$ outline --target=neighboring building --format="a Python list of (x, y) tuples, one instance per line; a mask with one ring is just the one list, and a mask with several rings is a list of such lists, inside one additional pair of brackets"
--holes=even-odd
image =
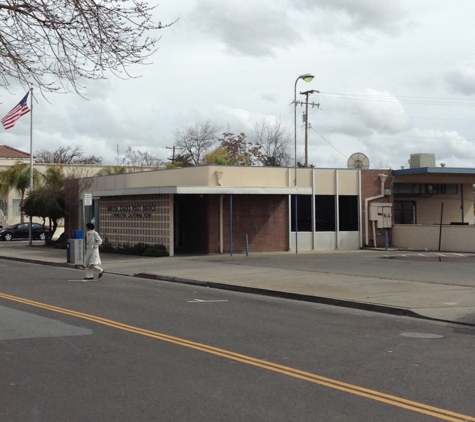
[[(70, 234), (93, 218), (104, 238), (115, 245), (140, 243), (165, 245), (170, 253), (243, 253), (246, 249), (246, 241), (250, 251), (356, 250), (365, 246), (382, 247), (389, 245), (408, 248), (417, 247), (436, 249), (438, 245), (433, 243), (433, 231), (439, 233), (441, 204), (444, 203), (443, 228), (443, 250), (475, 251), (473, 217), (472, 187), (475, 182), (475, 169), (419, 168), (399, 170), (323, 169), (226, 166), (202, 166), (97, 177), (68, 181), (68, 215), (65, 230)], [(93, 198), (92, 206), (83, 208), (81, 199), (84, 193), (90, 193)], [(455, 241), (448, 239), (452, 232), (456, 233)], [(432, 234), (426, 236), (426, 229)]]
[(462, 252), (475, 252), (475, 238), (473, 188), (475, 181), (475, 169), (467, 168), (423, 167), (393, 171), (394, 218), (393, 237), (393, 243), (394, 247)]
[[(36, 163), (33, 159), (34, 168), (41, 173), (44, 173), (49, 166), (62, 166), (65, 177), (79, 178), (90, 177), (94, 175), (99, 171), (108, 166), (100, 165), (93, 165), (71, 164), (66, 165), (54, 164)], [(5, 224), (8, 225), (19, 223), (21, 218), (20, 203), (21, 195), (14, 188), (4, 197), (0, 197), (0, 210), (2, 211)], [(8, 169), (18, 162), (28, 166), (30, 165), (30, 154), (2, 144), (0, 147), (0, 172)], [(40, 219), (34, 218), (35, 222), (43, 223)]]

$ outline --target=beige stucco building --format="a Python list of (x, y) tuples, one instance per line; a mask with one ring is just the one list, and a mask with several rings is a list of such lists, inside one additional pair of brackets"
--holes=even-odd
[[(226, 166), (203, 166), (88, 178), (72, 181), (68, 191), (77, 198), (65, 230), (76, 230), (93, 218), (102, 234), (112, 244), (140, 243), (165, 245), (170, 253), (221, 253), (269, 251), (354, 250), (364, 247), (387, 247), (437, 249), (456, 251), (475, 251), (472, 192), (475, 181), (475, 169), (457, 169), (441, 167), (420, 167), (404, 170), (329, 169)], [(93, 196), (92, 206), (83, 207), (81, 200), (85, 192)]]

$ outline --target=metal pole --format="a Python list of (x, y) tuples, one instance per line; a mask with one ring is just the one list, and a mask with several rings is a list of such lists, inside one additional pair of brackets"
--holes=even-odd
[(442, 203), (441, 206), (440, 224), (439, 237), (439, 242), (438, 251), (441, 251), (441, 243), (442, 233), (442, 229), (443, 213), (444, 203)]
[[(33, 183), (34, 176), (33, 162), (33, 86), (30, 90), (30, 194), (34, 188)], [(29, 246), (32, 246), (32, 215), (29, 218)]]
[(249, 247), (248, 238), (248, 234), (246, 234), (245, 237), (246, 254), (246, 256), (249, 256)]
[(462, 219), (461, 220), (463, 224), (464, 222), (464, 193), (463, 189), (464, 185), (462, 183), (461, 186), (461, 215)]
[(230, 196), (230, 256), (234, 255), (233, 254), (233, 225), (232, 227), (233, 219), (233, 202), (232, 193)]
[(297, 135), (296, 108), (297, 104), (296, 99), (296, 91), (297, 83), (300, 78), (300, 75), (296, 80), (294, 86), (294, 172), (295, 170), (294, 177), (294, 186), (298, 185), (297, 184)]
[(305, 93), (306, 99), (305, 105), (306, 103), (305, 112), (305, 161), (304, 165), (307, 169), (308, 165), (308, 97), (309, 93), (307, 92)]
[(297, 195), (295, 195), (294, 207), (295, 219), (295, 236), (296, 246), (295, 244), (296, 250), (296, 254), (298, 254), (298, 210), (297, 199)]

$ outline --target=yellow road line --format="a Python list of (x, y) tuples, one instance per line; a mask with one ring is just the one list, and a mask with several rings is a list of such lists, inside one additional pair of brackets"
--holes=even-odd
[(0, 293), (0, 298), (83, 319), (125, 331), (145, 336), (211, 354), (278, 373), (337, 390), (391, 405), (448, 421), (455, 422), (475, 422), (475, 418), (473, 417), (438, 408), (384, 393), (350, 384), (324, 377), (318, 375), (233, 352), (180, 338), (132, 326), (108, 319), (30, 300), (6, 294)]

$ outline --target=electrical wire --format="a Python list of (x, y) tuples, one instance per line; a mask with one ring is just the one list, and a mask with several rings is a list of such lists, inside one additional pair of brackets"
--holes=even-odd
[(327, 143), (339, 153), (347, 159), (350, 156), (346, 155), (339, 150), (330, 142), (326, 139), (312, 126), (310, 126), (310, 130), (311, 129), (314, 131)]
[(422, 104), (420, 105), (449, 106), (475, 107), (475, 101), (461, 98), (435, 97), (426, 97), (396, 96), (376, 94), (350, 94), (344, 93), (324, 92), (320, 91), (320, 95), (323, 97), (327, 97), (337, 99), (368, 101), (395, 103)]

